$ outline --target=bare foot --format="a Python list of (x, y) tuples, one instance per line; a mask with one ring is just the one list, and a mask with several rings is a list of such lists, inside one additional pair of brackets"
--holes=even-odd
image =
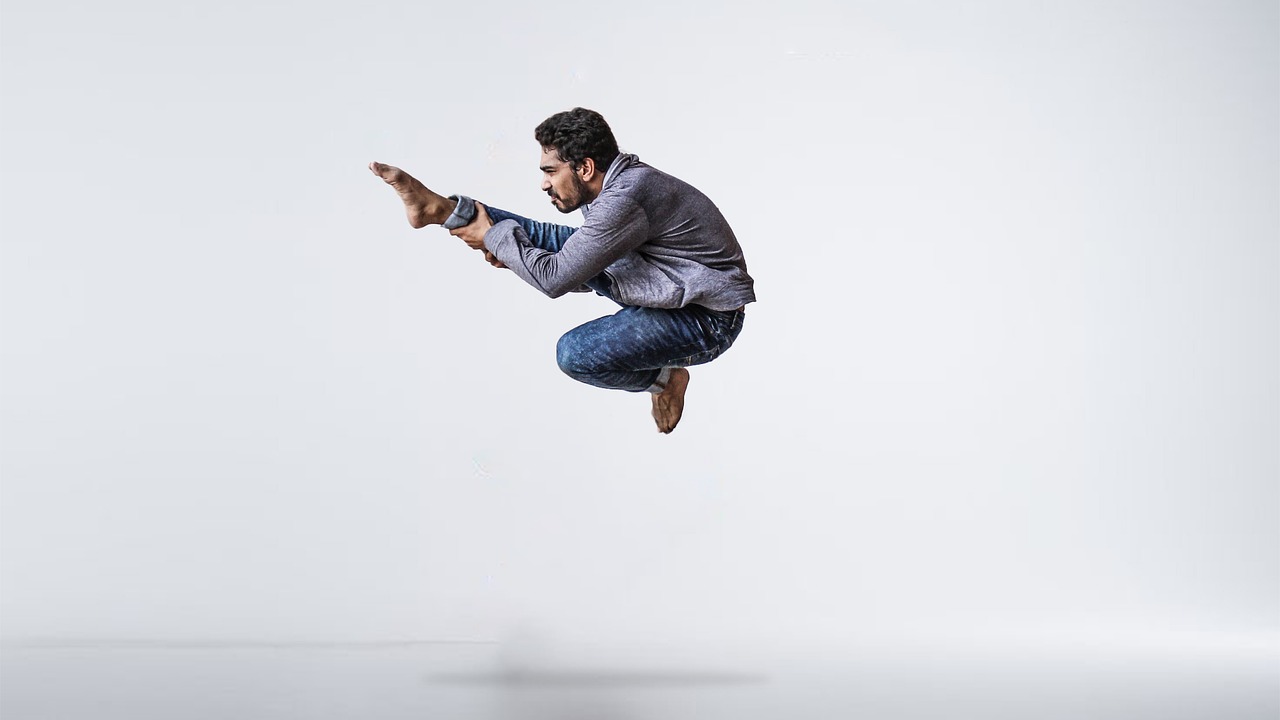
[(446, 221), (456, 205), (456, 201), (450, 200), (428, 189), (420, 182), (404, 171), (396, 167), (372, 161), (369, 166), (372, 172), (394, 188), (404, 203), (410, 225), (414, 228), (421, 228), (428, 224), (442, 224)]
[(690, 378), (689, 372), (683, 368), (673, 368), (664, 390), (660, 393), (652, 394), (652, 414), (660, 433), (670, 433), (676, 426), (681, 419), (684, 405), (684, 397)]

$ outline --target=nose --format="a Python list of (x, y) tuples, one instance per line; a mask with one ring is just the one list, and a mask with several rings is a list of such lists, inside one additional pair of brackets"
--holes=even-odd
[(550, 190), (552, 186), (548, 178), (544, 177), (542, 181), (540, 186), (542, 191), (546, 192)]

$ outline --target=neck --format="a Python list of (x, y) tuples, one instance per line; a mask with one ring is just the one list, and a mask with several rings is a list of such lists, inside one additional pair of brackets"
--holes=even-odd
[(603, 188), (603, 174), (597, 173), (591, 180), (583, 184), (584, 194), (587, 203), (594, 202), (601, 192)]

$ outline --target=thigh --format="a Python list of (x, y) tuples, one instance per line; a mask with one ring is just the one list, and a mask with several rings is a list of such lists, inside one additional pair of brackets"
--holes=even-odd
[(516, 221), (522, 228), (534, 246), (550, 252), (558, 252), (570, 235), (576, 232), (577, 228), (561, 225), (536, 221), (504, 210), (486, 205), (486, 210), (491, 220), (495, 223), (508, 219)]
[(737, 334), (711, 316), (712, 311), (696, 306), (674, 309), (661, 309), (628, 306), (613, 315), (591, 321), (571, 330), (562, 337), (558, 351), (562, 357), (572, 355), (578, 362), (600, 371), (619, 370), (637, 370), (693, 365), (709, 362), (728, 348)]

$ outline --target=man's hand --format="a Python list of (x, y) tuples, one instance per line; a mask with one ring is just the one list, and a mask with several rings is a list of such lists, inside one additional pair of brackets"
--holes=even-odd
[(499, 260), (484, 246), (483, 239), (487, 231), (493, 224), (484, 207), (481, 203), (475, 201), (476, 217), (465, 226), (450, 230), (451, 235), (459, 237), (471, 248), (482, 252), (486, 261), (497, 269), (507, 267)]
[(487, 252), (483, 240), (486, 233), (493, 225), (484, 206), (480, 202), (475, 202), (476, 216), (471, 222), (462, 227), (450, 230), (450, 234), (460, 238), (471, 248)]

